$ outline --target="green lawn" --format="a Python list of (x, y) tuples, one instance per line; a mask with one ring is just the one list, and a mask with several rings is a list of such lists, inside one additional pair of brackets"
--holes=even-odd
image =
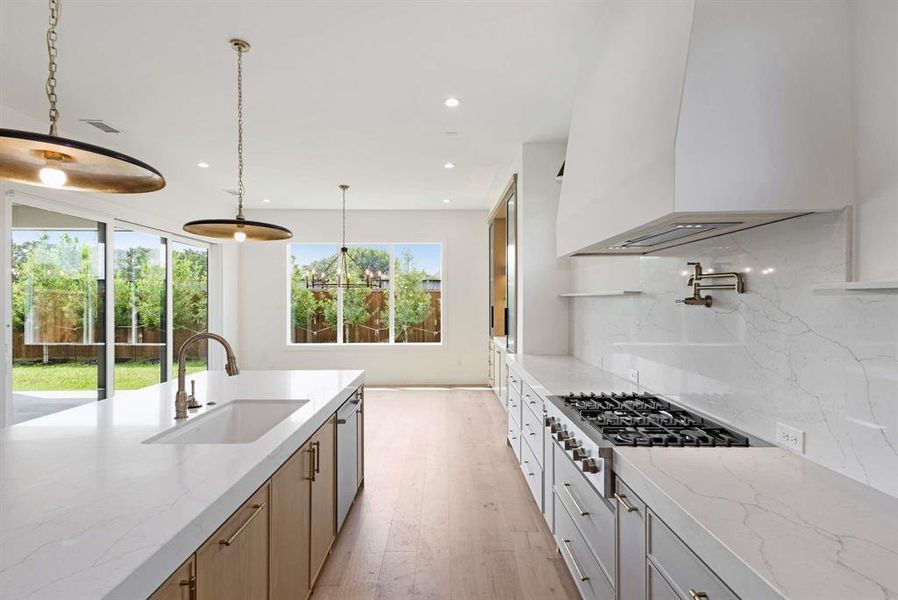
[[(42, 391), (95, 390), (97, 386), (97, 369), (95, 364), (78, 362), (68, 362), (51, 364), (13, 364), (13, 391)], [(160, 371), (159, 363), (143, 362), (126, 362), (115, 365), (116, 390), (137, 389), (158, 383)], [(188, 361), (187, 372), (192, 373), (207, 369), (203, 361)]]

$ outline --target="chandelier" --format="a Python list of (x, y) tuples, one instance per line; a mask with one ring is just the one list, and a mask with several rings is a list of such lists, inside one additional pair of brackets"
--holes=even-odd
[[(354, 258), (346, 243), (346, 190), (350, 189), (348, 185), (342, 184), (338, 186), (342, 193), (342, 242), (340, 250), (329, 262), (320, 273), (312, 270), (306, 274), (305, 279), (306, 287), (310, 289), (326, 289), (381, 288), (388, 280), (380, 270), (376, 271), (362, 265)], [(355, 280), (351, 270), (353, 266), (361, 273)]]

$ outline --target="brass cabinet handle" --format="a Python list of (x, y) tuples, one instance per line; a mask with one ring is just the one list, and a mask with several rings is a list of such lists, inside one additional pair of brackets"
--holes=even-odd
[(584, 575), (578, 561), (576, 559), (570, 546), (570, 540), (565, 539), (561, 541), (563, 542), (563, 546), (567, 551), (569, 558), (575, 569), (578, 577), (581, 582), (589, 581), (589, 576)]
[(631, 512), (638, 511), (637, 507), (633, 506), (625, 496), (615, 492), (614, 496), (623, 506), (628, 513)]
[(589, 512), (584, 510), (579, 503), (571, 491), (571, 487), (569, 483), (564, 483), (563, 487), (571, 501), (574, 505), (576, 509), (580, 514), (580, 516), (586, 516), (590, 514)]
[(196, 596), (196, 575), (192, 575), (186, 580), (179, 581), (179, 585), (183, 587), (188, 587), (188, 596), (189, 600), (195, 600)]
[(254, 511), (249, 517), (228, 539), (219, 541), (219, 544), (225, 546), (231, 546), (236, 539), (246, 528), (266, 505), (263, 503), (253, 505)]
[(310, 464), (311, 470), (309, 479), (313, 482), (316, 481), (316, 471), (315, 467), (316, 457), (316, 442), (312, 442), (309, 449), (310, 455), (311, 453)]
[(692, 600), (708, 600), (709, 596), (704, 592), (696, 591), (692, 589), (688, 589)]

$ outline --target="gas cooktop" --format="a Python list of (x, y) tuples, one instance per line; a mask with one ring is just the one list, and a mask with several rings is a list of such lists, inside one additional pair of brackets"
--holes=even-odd
[(618, 446), (651, 447), (745, 447), (750, 445), (748, 438), (706, 418), (697, 415), (650, 394), (621, 393), (599, 394), (573, 393), (560, 397), (566, 408), (580, 415), (581, 419), (597, 430), (606, 441)]

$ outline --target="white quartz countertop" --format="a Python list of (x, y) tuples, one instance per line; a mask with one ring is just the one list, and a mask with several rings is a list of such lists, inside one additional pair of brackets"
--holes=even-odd
[(52, 599), (83, 600), (104, 598), (133, 599), (146, 597), (223, 523), (317, 429), (364, 380), (364, 371), (255, 371), (228, 378), (222, 371), (195, 374), (198, 401), (214, 400), (218, 405), (191, 411), (191, 418), (235, 400), (309, 400), (305, 405), (250, 444), (146, 444), (141, 442), (175, 425), (173, 400), (177, 382), (171, 382), (136, 391), (120, 393), (113, 399), (87, 404), (0, 430), (0, 598), (21, 600)]
[[(742, 599), (832, 600), (850, 598), (859, 600), (898, 599), (898, 500), (783, 449), (773, 446), (745, 448), (642, 448), (615, 447), (614, 470), (652, 510), (676, 532)], [(528, 383), (540, 394), (562, 394), (574, 391), (643, 391), (632, 383), (571, 357), (518, 355), (508, 357)]]

